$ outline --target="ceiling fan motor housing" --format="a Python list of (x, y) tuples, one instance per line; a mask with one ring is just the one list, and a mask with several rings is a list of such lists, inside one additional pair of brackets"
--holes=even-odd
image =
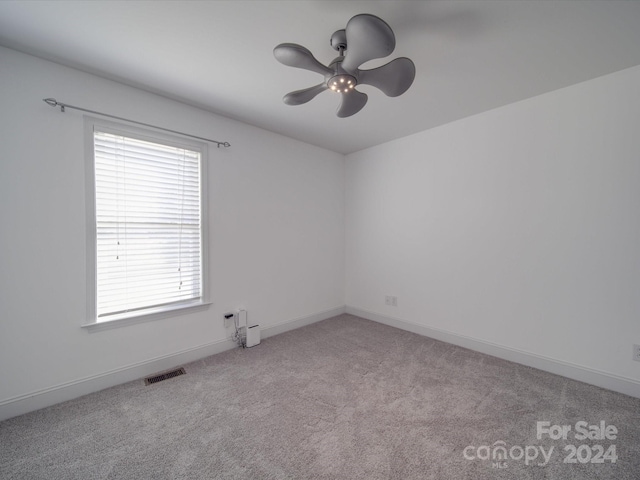
[(336, 31), (330, 38), (330, 43), (331, 47), (337, 51), (343, 51), (347, 49), (347, 44), (346, 29)]

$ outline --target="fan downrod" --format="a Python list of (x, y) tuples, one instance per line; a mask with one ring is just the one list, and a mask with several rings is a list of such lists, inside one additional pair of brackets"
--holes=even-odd
[(330, 43), (331, 47), (340, 53), (340, 56), (343, 56), (343, 52), (347, 49), (346, 29), (336, 31), (330, 38)]

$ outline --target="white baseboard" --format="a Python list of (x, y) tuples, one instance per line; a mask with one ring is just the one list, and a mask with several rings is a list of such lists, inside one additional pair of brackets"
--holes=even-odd
[(225, 339), (194, 347), (186, 350), (140, 362), (92, 376), (79, 379), (22, 395), (0, 401), (0, 421), (59, 403), (107, 388), (138, 379), (157, 372), (169, 369), (181, 364), (185, 364), (236, 347), (235, 342)]
[[(154, 373), (172, 368), (178, 365), (185, 364), (219, 353), (236, 348), (237, 344), (229, 339), (224, 339), (190, 348), (182, 351), (151, 359), (110, 371), (32, 392), (0, 401), (0, 421), (53, 405), (127, 382), (137, 380)], [(261, 335), (265, 338), (345, 313), (347, 307), (343, 305), (332, 309), (283, 322), (263, 329)]]
[(287, 331), (299, 328), (323, 320), (346, 313), (346, 306), (342, 305), (337, 307), (310, 315), (304, 316), (264, 328), (261, 332), (262, 338), (266, 338), (283, 333)]
[(628, 378), (551, 358), (461, 335), (448, 331), (425, 326), (376, 313), (355, 307), (347, 306), (346, 313), (428, 337), (531, 367), (634, 397), (640, 398), (640, 382), (634, 379)]
[[(351, 314), (394, 327), (494, 356), (635, 397), (640, 399), (640, 382), (635, 380), (515, 349), (402, 320), (350, 306), (340, 306), (328, 310), (297, 318), (262, 329), (262, 337), (267, 338), (345, 313)], [(142, 378), (148, 375), (228, 350), (235, 348), (236, 344), (230, 340), (225, 339), (199, 346), (92, 376), (0, 401), (0, 421), (124, 383)]]

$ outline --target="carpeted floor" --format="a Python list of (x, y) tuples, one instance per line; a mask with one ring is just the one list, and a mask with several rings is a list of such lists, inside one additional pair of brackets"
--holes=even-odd
[[(268, 339), (253, 349), (237, 349), (184, 366), (187, 374), (149, 386), (132, 382), (0, 423), (0, 479), (155, 479), (403, 479), (521, 479), (640, 479), (640, 400), (622, 395), (355, 317), (343, 315)], [(612, 426), (603, 440), (576, 438), (583, 421), (588, 425), (611, 425), (618, 431), (615, 440)], [(569, 425), (567, 439), (537, 438), (537, 422), (548, 421), (552, 435)]]

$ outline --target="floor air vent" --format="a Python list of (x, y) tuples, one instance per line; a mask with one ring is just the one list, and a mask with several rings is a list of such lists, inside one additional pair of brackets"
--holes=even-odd
[(186, 373), (183, 367), (181, 367), (176, 369), (162, 373), (151, 376), (144, 379), (145, 385), (149, 385), (157, 383), (167, 379), (182, 375)]

